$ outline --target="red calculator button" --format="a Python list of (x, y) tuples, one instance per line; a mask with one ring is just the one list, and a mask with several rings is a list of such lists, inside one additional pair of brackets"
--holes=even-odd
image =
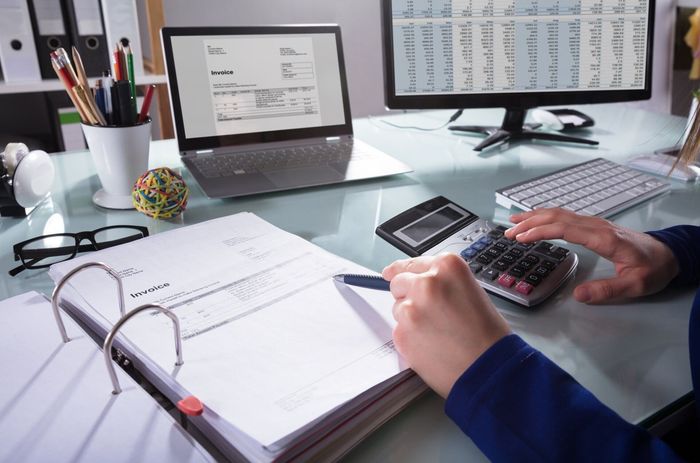
[(520, 293), (525, 295), (529, 295), (532, 291), (534, 288), (532, 285), (524, 281), (520, 281), (515, 287), (515, 290)]
[(515, 282), (516, 278), (511, 275), (507, 274), (502, 274), (497, 280), (500, 285), (508, 288), (512, 286)]

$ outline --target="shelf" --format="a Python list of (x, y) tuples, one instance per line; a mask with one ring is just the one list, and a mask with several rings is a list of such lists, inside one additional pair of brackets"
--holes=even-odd
[[(42, 92), (66, 90), (58, 79), (45, 79), (37, 82), (27, 82), (7, 83), (0, 81), (0, 94), (10, 94), (23, 93)], [(166, 75), (144, 75), (136, 79), (137, 85), (166, 84), (167, 80)], [(89, 78), (90, 83), (92, 86), (98, 78)]]

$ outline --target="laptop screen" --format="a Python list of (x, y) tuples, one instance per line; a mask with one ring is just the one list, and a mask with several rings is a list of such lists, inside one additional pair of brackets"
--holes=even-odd
[(171, 96), (179, 142), (189, 144), (185, 149), (200, 149), (239, 144), (351, 133), (347, 93), (338, 26), (280, 26), (260, 28), (229, 28), (230, 34), (221, 28), (163, 28)]

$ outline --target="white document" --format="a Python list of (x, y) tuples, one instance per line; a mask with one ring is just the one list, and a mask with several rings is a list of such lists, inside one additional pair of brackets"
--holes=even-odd
[[(343, 272), (363, 273), (369, 270), (331, 254), (302, 239), (277, 228), (248, 212), (163, 233), (52, 266), (50, 273), (55, 281), (77, 265), (91, 261), (104, 262), (122, 275), (128, 310), (150, 301), (168, 305), (182, 322), (184, 365), (176, 369), (171, 322), (161, 314), (142, 315), (126, 324), (122, 330), (128, 339), (188, 391), (204, 402), (205, 406), (268, 448), (383, 381), (393, 378), (408, 367), (393, 348), (391, 335), (395, 323), (391, 314), (393, 299), (389, 292), (353, 289), (334, 283), (332, 275)], [(78, 307), (90, 306), (111, 326), (118, 318), (115, 285), (99, 270), (80, 273), (70, 284), (84, 299)]]
[(204, 52), (208, 69), (212, 106), (214, 110), (216, 131), (217, 135), (223, 135), (282, 130), (322, 126), (317, 79), (314, 63), (313, 40), (309, 37), (238, 37), (222, 39), (209, 39), (204, 41)]
[[(27, 0), (0, 0), (0, 64), (6, 82), (41, 81), (41, 76), (32, 27), (29, 14)], [(49, 57), (41, 57), (47, 59)]]
[(128, 38), (133, 55), (134, 72), (136, 76), (144, 76), (143, 59), (143, 50), (141, 44), (136, 3), (135, 0), (101, 0), (102, 11), (104, 19), (105, 31), (108, 45), (107, 48), (112, 49), (118, 41), (124, 38)]

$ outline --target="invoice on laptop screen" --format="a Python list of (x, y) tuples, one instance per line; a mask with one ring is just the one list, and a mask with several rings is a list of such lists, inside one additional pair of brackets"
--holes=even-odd
[(218, 36), (172, 36), (172, 49), (186, 139), (339, 125), (345, 124), (340, 71), (335, 36), (331, 33)]

